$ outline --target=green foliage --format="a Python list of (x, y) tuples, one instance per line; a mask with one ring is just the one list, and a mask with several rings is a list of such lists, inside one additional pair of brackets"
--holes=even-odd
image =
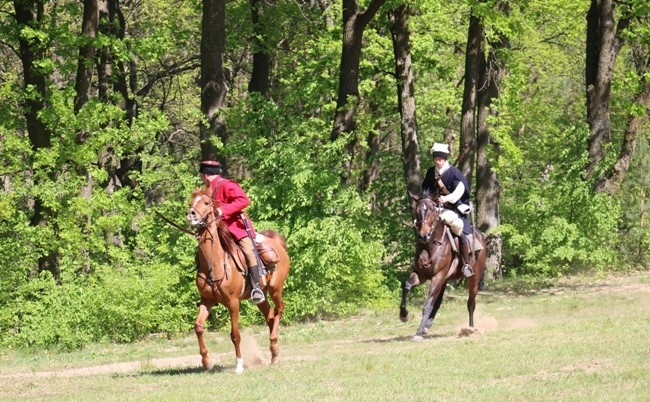
[(650, 192), (650, 175), (648, 174), (650, 165), (650, 147), (646, 136), (641, 136), (638, 142), (636, 156), (622, 188), (621, 202), (623, 213), (619, 229), (621, 258), (630, 267), (643, 269), (647, 267), (650, 256), (650, 228), (648, 224), (648, 213), (650, 206), (648, 199)]
[(178, 334), (190, 330), (194, 312), (190, 293), (179, 293), (180, 269), (167, 265), (143, 264), (139, 269), (134, 266), (117, 271), (109, 266), (87, 279), (80, 278), (57, 287), (48, 272), (44, 273), (20, 288), (15, 294), (15, 299), (8, 301), (0, 317), (0, 327), (3, 333), (0, 337), (0, 343), (6, 347), (19, 346), (56, 347), (63, 349), (74, 349), (91, 342), (105, 341), (128, 342), (140, 339), (152, 333)]
[[(593, 193), (591, 189), (593, 183), (583, 180), (581, 168), (586, 164), (580, 150), (552, 146), (547, 148), (549, 152), (544, 158), (546, 166), (529, 159), (526, 171), (521, 173), (519, 180), (528, 185), (520, 187), (513, 183), (513, 187), (522, 193), (510, 195), (517, 199), (517, 203), (506, 203), (502, 211), (502, 219), (507, 222), (500, 229), (504, 235), (504, 249), (508, 250), (505, 257), (506, 274), (541, 274), (545, 276), (555, 276), (583, 269), (598, 270), (610, 269), (617, 258), (616, 252), (617, 242), (617, 225), (620, 212), (616, 201), (607, 195)], [(575, 143), (574, 138), (583, 135), (583, 130), (569, 130), (560, 137), (566, 143)]]
[[(228, 121), (230, 125), (239, 127), (236, 141), (232, 142), (229, 151), (247, 155), (252, 174), (256, 179), (242, 182), (252, 200), (249, 212), (258, 228), (274, 228), (286, 237), (292, 266), (285, 293), (287, 300), (286, 319), (291, 320), (322, 317), (350, 313), (369, 303), (376, 303), (387, 295), (383, 286), (384, 278), (378, 267), (384, 251), (381, 240), (370, 224), (372, 217), (367, 203), (357, 191), (340, 184), (340, 157), (343, 141), (334, 143), (328, 141), (328, 132), (321, 129), (322, 122), (317, 119), (290, 121), (279, 118), (283, 113), (267, 103), (241, 104)], [(259, 120), (274, 122), (270, 133), (257, 128), (270, 126)]]
[[(8, 347), (31, 346), (77, 348), (94, 341), (129, 342), (155, 332), (173, 334), (190, 330), (196, 313), (195, 239), (165, 224), (155, 211), (183, 225), (188, 194), (198, 186), (200, 96), (198, 63), (201, 3), (157, 1), (123, 4), (124, 39), (104, 32), (92, 41), (79, 35), (82, 8), (74, 4), (46, 3), (41, 25), (16, 27), (11, 3), (0, 5), (1, 62), (0, 95), (0, 238), (0, 344)], [(253, 203), (248, 211), (258, 229), (273, 228), (286, 236), (292, 267), (285, 292), (287, 322), (346, 315), (371, 304), (397, 303), (401, 282), (408, 273), (414, 256), (410, 211), (404, 183), (398, 108), (395, 99), (394, 63), (387, 10), (399, 3), (389, 1), (364, 32), (355, 130), (333, 142), (330, 137), (336, 104), (342, 34), (340, 3), (323, 10), (304, 3), (282, 2), (265, 6), (260, 41), (252, 41), (249, 2), (236, 1), (227, 3), (227, 49), (224, 60), (228, 81), (228, 107), (222, 111), (229, 137), (218, 143), (220, 155), (228, 160), (230, 174), (246, 189)], [(554, 0), (511, 3), (509, 18), (494, 10), (494, 2), (429, 0), (411, 3), (411, 49), (417, 106), (417, 129), (424, 170), (428, 167), (430, 144), (458, 131), (462, 98), (464, 55), (470, 10), (484, 19), (487, 40), (505, 33), (512, 47), (500, 52), (506, 71), (492, 121), (490, 161), (501, 185), (500, 215), (505, 275), (553, 277), (579, 270), (605, 271), (647, 267), (649, 238), (647, 227), (647, 142), (640, 140), (634, 163), (618, 196), (596, 195), (582, 175), (588, 130), (584, 122), (584, 17), (589, 3)], [(634, 102), (643, 82), (634, 60), (648, 51), (647, 2), (635, 0), (628, 4), (635, 17), (624, 35), (630, 46), (624, 46), (617, 64), (612, 92), (612, 140), (601, 170), (613, 164), (630, 116), (643, 116), (647, 108)], [(46, 56), (32, 65), (50, 78), (37, 119), (51, 132), (51, 146), (35, 151), (28, 136), (25, 103), (44, 94), (24, 85), (17, 35), (46, 46)], [(80, 43), (93, 43), (115, 59), (101, 97), (95, 93), (79, 112), (74, 113), (75, 79)], [(260, 48), (268, 50), (272, 60), (270, 99), (248, 92), (252, 52)], [(349, 184), (341, 184), (342, 165), (350, 143), (355, 143)], [(254, 305), (242, 303), (243, 325), (264, 321)], [(58, 279), (49, 271), (39, 271), (39, 258), (56, 255)], [(218, 307), (208, 323), (213, 329), (229, 325), (224, 307)], [(379, 151), (366, 160), (370, 133), (381, 138)], [(378, 162), (378, 174), (368, 186), (363, 181), (370, 161)], [(125, 94), (113, 87), (122, 71), (129, 76)], [(43, 222), (33, 225), (37, 200), (43, 208)], [(127, 114), (125, 97), (138, 103), (134, 116)]]

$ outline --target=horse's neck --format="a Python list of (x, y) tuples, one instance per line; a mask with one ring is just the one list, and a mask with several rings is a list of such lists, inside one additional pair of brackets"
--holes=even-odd
[(211, 269), (215, 274), (221, 269), (223, 269), (223, 261), (225, 257), (225, 253), (223, 247), (220, 242), (216, 222), (213, 222), (208, 225), (201, 235), (199, 245), (200, 251), (208, 264), (207, 270)]
[(446, 225), (442, 221), (438, 221), (434, 230), (428, 242), (429, 249), (435, 249), (442, 246), (450, 245), (449, 240), (447, 235), (446, 237)]

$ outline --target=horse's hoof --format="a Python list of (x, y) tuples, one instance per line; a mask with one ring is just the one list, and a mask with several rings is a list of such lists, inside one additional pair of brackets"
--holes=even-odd
[(407, 313), (407, 314), (403, 316), (401, 315), (400, 314), (400, 319), (402, 322), (406, 322), (410, 320), (410, 314)]
[(460, 337), (468, 337), (474, 335), (480, 335), (481, 331), (474, 327), (464, 327), (459, 330), (458, 335)]
[(242, 358), (237, 358), (236, 361), (236, 368), (235, 372), (236, 374), (240, 374), (244, 372), (244, 363)]
[(423, 337), (419, 335), (416, 335), (412, 337), (413, 341), (419, 342), (423, 341), (424, 338)]

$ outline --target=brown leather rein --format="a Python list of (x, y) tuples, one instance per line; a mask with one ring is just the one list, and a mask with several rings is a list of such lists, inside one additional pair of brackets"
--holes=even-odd
[(183, 232), (196, 237), (196, 233), (189, 230), (177, 224), (166, 217), (161, 213), (157, 211), (154, 211), (157, 215), (167, 223), (170, 225)]

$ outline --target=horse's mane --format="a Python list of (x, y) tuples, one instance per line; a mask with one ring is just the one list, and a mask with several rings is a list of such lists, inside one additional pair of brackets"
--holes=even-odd
[(422, 196), (421, 197), (422, 199), (427, 198), (436, 199), (439, 194), (439, 192), (437, 191), (431, 191), (433, 190), (426, 188), (428, 189), (423, 190)]
[(198, 188), (194, 189), (190, 197), (189, 202), (190, 203), (194, 200), (196, 196), (201, 195), (205, 195), (212, 199), (212, 192), (210, 188), (209, 187), (206, 187), (202, 188)]

